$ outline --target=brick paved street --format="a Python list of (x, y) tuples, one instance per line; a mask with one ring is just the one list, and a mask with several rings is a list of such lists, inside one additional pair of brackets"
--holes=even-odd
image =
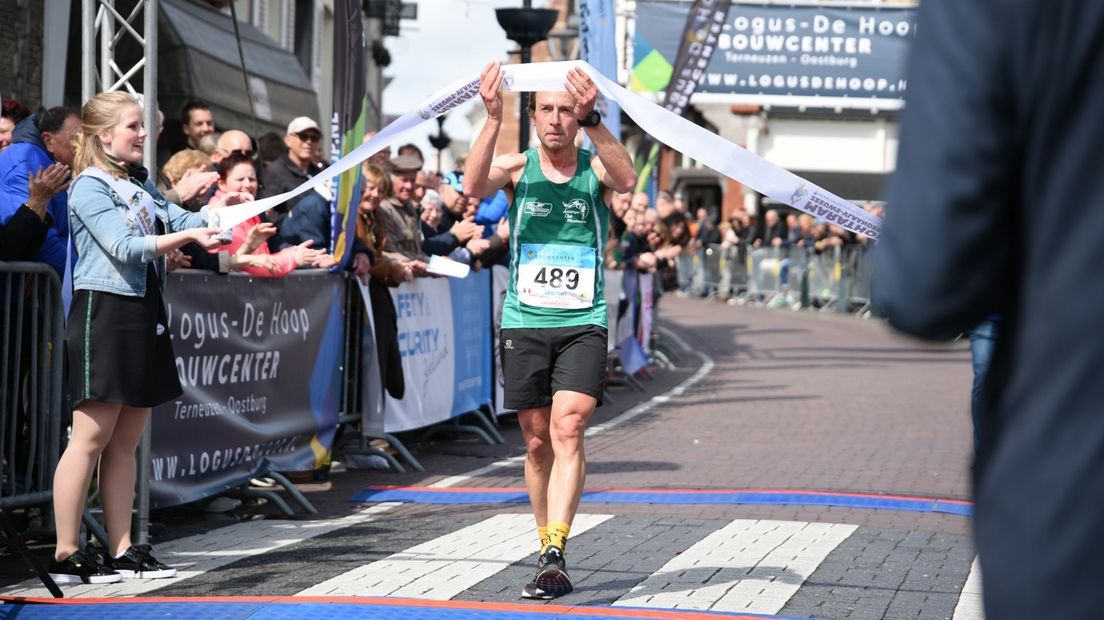
[[(660, 304), (664, 338), (683, 358), (677, 371), (659, 371), (643, 393), (615, 387), (613, 403), (596, 413), (594, 426), (615, 419), (615, 424), (588, 438), (588, 488), (659, 489), (768, 489), (968, 499), (970, 363), (965, 343), (933, 346), (895, 336), (876, 321), (846, 316), (731, 306), (703, 300), (665, 297)], [(628, 605), (829, 618), (976, 618), (976, 594), (961, 595), (974, 559), (968, 517), (953, 514), (817, 505), (583, 503), (587, 526), (568, 545), (568, 560), (578, 590), (555, 603), (586, 606)], [(511, 542), (525, 535), (527, 506), (474, 504), (377, 506), (369, 516), (348, 499), (367, 485), (523, 487), (520, 459), (522, 451), (516, 420), (503, 418), (504, 445), (487, 446), (469, 437), (438, 436), (419, 443), (415, 432), (406, 437), (427, 472), (400, 474), (376, 471), (336, 472), (328, 483), (303, 487), (323, 516), (323, 521), (248, 520), (244, 509), (218, 521), (178, 509), (155, 515), (167, 528), (154, 542), (182, 563), (204, 537), (218, 539), (223, 559), (209, 561), (184, 577), (117, 592), (160, 596), (325, 594), (409, 596), (492, 603), (513, 602), (532, 570), (532, 557)], [(38, 594), (21, 563), (4, 555), (0, 593)], [(442, 577), (463, 553), (479, 567), (465, 587), (443, 590)], [(466, 549), (495, 544), (495, 557), (479, 559)], [(425, 563), (426, 576), (405, 578), (414, 557)]]

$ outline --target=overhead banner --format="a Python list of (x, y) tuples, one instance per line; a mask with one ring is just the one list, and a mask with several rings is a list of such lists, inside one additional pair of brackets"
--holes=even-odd
[[(333, 111), (331, 122), (332, 145), (331, 150), (333, 159), (341, 159), (363, 141), (367, 112), (367, 100), (364, 20), (360, 0), (334, 0)], [(331, 195), (331, 251), (337, 260), (334, 271), (343, 270), (351, 255), (352, 240), (355, 236), (355, 216), (359, 208), (361, 189), (361, 166), (356, 166), (347, 170), (336, 178)]]
[(463, 278), (418, 278), (392, 290), (398, 322), (398, 341), (406, 387), (402, 400), (386, 395), (384, 422), (386, 432), (392, 433), (425, 427), (490, 404), (492, 399), (491, 346), (491, 276), (489, 270), (481, 270)]
[[(881, 218), (817, 186), (700, 126), (630, 92), (582, 61), (568, 61), (503, 66), (503, 90), (513, 92), (555, 91), (564, 89), (567, 71), (577, 67), (586, 72), (604, 95), (618, 102), (624, 111), (646, 133), (708, 167), (767, 196), (855, 233), (876, 239), (880, 233)], [(421, 123), (446, 113), (476, 96), (479, 89), (479, 76), (475, 75), (455, 83), (424, 100), (416, 109), (401, 116), (353, 151), (293, 190), (257, 201), (223, 208), (207, 214), (211, 225), (225, 229), (316, 187), (362, 162), (379, 150), (409, 137)]]
[(314, 469), (323, 462), (333, 441), (341, 392), (341, 369), (344, 325), (342, 315), (344, 279), (325, 272), (297, 272), (281, 279), (258, 279), (242, 275), (218, 276), (200, 272), (175, 271), (167, 275), (164, 296), (177, 369), (184, 394), (152, 410), (151, 506), (164, 507), (201, 499), (244, 483), (264, 471), (298, 471)]
[[(901, 107), (906, 89), (905, 64), (908, 48), (915, 35), (916, 7), (905, 5), (852, 6), (754, 4), (734, 3), (727, 11), (711, 60), (693, 76), (697, 83), (695, 101), (830, 107), (894, 109)], [(677, 25), (685, 22), (692, 7), (689, 3), (652, 0), (638, 0), (634, 44), (632, 89), (638, 92), (660, 92), (680, 65), (676, 58), (682, 43)]]

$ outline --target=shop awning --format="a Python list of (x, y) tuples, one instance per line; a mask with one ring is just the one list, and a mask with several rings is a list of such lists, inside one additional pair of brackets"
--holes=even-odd
[(158, 48), (158, 90), (159, 106), (169, 119), (178, 120), (183, 105), (190, 99), (201, 99), (210, 104), (218, 130), (241, 129), (254, 136), (272, 130), (282, 135), (291, 119), (297, 116), (308, 116), (318, 120), (318, 101), (309, 79), (298, 58), (251, 24), (238, 22), (246, 68), (253, 92), (257, 126), (251, 118), (248, 93), (243, 80), (233, 24), (230, 16), (212, 8), (185, 0), (161, 0), (160, 5), (160, 22)]

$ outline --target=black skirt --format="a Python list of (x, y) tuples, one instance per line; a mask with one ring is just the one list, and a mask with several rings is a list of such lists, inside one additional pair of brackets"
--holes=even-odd
[(150, 265), (147, 273), (146, 294), (143, 298), (89, 290), (77, 290), (74, 295), (67, 325), (68, 389), (74, 405), (85, 400), (122, 404), (141, 408), (157, 406), (182, 394), (173, 354), (166, 314), (155, 269)]

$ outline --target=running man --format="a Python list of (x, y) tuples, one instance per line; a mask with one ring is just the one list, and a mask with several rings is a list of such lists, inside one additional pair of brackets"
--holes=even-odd
[[(536, 577), (522, 589), (524, 598), (550, 599), (572, 592), (563, 551), (585, 482), (584, 430), (602, 395), (607, 351), (607, 317), (604, 294), (603, 251), (609, 227), (609, 202), (614, 192), (629, 192), (635, 185), (635, 174), (629, 153), (602, 124), (594, 108), (598, 90), (586, 72), (574, 67), (568, 74), (564, 92), (536, 92), (529, 100), (528, 108), (540, 145), (523, 153), (506, 154), (492, 159), (503, 118), (502, 70), (499, 62), (492, 62), (481, 73), (480, 94), (489, 115), (465, 163), (464, 194), (483, 198), (503, 188), (510, 198), (509, 221), (510, 278), (503, 310), (500, 337), (506, 408), (516, 409), (527, 447), (525, 478), (541, 543)], [(595, 155), (575, 147), (575, 138), (582, 127), (595, 147)]]

